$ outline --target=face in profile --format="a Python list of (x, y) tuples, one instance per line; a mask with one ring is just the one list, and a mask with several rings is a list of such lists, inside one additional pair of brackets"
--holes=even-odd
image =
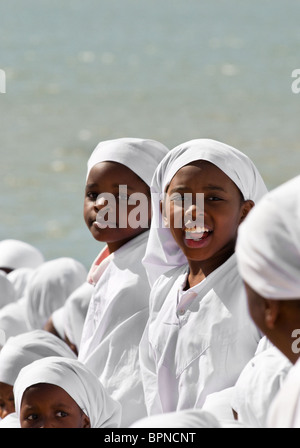
[[(253, 205), (253, 201), (245, 201), (236, 185), (224, 172), (210, 162), (202, 161), (196, 161), (181, 168), (174, 176), (169, 184), (163, 208), (163, 212), (165, 216), (165, 221), (170, 228), (173, 237), (188, 259), (195, 261), (216, 260), (216, 264), (233, 254), (239, 225)], [(191, 227), (191, 220), (196, 221), (197, 215), (202, 217), (202, 224)], [(197, 206), (197, 196), (200, 192), (203, 196), (202, 207)], [(185, 208), (184, 197), (187, 193), (191, 198), (191, 203)], [(178, 222), (182, 222), (182, 226), (178, 226)]]
[(84, 204), (84, 218), (87, 226), (95, 239), (100, 242), (106, 242), (111, 253), (133, 238), (148, 229), (150, 225), (151, 211), (150, 191), (148, 185), (141, 179), (130, 169), (124, 165), (114, 162), (100, 162), (93, 167), (89, 173), (86, 185)]
[(15, 412), (13, 386), (10, 385), (6, 383), (0, 382), (0, 418), (4, 419), (3, 418), (12, 413)]
[(89, 417), (84, 413), (73, 399), (65, 390), (58, 386), (44, 383), (40, 383), (29, 387), (24, 392), (21, 403), (20, 416), (20, 422), (21, 428), (90, 428), (90, 423)]

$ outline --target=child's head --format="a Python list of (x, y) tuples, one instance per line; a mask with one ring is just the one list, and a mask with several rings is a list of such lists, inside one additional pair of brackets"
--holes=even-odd
[(132, 138), (121, 138), (117, 139), (101, 142), (93, 152), (88, 162), (88, 167), (84, 205), (84, 219), (94, 238), (98, 241), (107, 243), (110, 252), (114, 252), (124, 244), (141, 233), (149, 229), (151, 216), (150, 184), (152, 176), (158, 164), (169, 150), (159, 142), (152, 140)]
[(53, 335), (43, 330), (34, 330), (14, 337), (10, 337), (4, 345), (0, 352), (0, 418), (3, 418), (14, 411), (14, 403), (13, 386), (18, 374), (22, 368), (36, 360), (50, 356), (59, 356), (75, 358), (75, 355), (65, 342)]
[[(193, 260), (199, 261), (216, 259), (217, 264), (221, 264), (234, 250), (238, 226), (252, 207), (267, 191), (263, 180), (252, 162), (247, 156), (236, 149), (217, 141), (205, 139), (199, 139), (187, 142), (171, 150), (158, 167), (153, 178), (151, 189), (154, 197), (154, 193), (163, 196), (163, 203), (161, 209), (165, 226), (161, 225), (161, 216), (157, 208), (154, 209), (149, 241), (144, 262), (148, 272), (150, 281), (154, 282), (158, 275), (171, 268)], [(194, 229), (191, 223), (197, 217), (198, 221)], [(190, 202), (183, 201), (185, 194), (190, 198)], [(197, 193), (201, 193), (199, 202), (197, 202)], [(178, 212), (182, 219), (178, 220)]]
[(300, 316), (300, 223), (300, 176), (296, 177), (268, 193), (251, 213), (239, 229), (236, 250), (238, 266), (246, 287), (249, 311), (254, 322), (269, 339), (275, 345), (293, 362), (297, 361), (299, 354)]
[(121, 410), (121, 405), (110, 397), (99, 380), (86, 366), (76, 359), (57, 357), (49, 357), (34, 362), (23, 368), (18, 376), (14, 386), (15, 406), (21, 427), (43, 428), (47, 427), (56, 428), (76, 427), (81, 428), (116, 428), (120, 426)]
[(71, 293), (84, 282), (86, 281), (87, 275), (86, 269), (82, 263), (70, 257), (60, 257), (46, 262), (36, 269), (33, 274), (28, 283), (25, 295), (27, 318), (30, 329), (41, 329), (45, 325), (52, 313), (63, 305)]
[[(210, 261), (210, 269), (213, 270), (233, 254), (237, 235), (237, 229), (240, 223), (246, 216), (254, 204), (252, 200), (245, 200), (235, 183), (220, 169), (210, 162), (200, 160), (188, 164), (179, 169), (173, 177), (167, 189), (163, 206), (165, 221), (169, 227), (174, 239), (188, 260), (193, 261)], [(196, 204), (197, 196), (199, 192), (204, 193), (200, 204)], [(186, 204), (183, 200), (190, 194), (190, 201)]]

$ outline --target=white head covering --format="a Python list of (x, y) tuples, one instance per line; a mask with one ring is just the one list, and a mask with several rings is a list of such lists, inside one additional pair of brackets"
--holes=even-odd
[(93, 166), (101, 162), (108, 161), (117, 162), (126, 166), (141, 178), (146, 184), (150, 186), (151, 180), (154, 172), (158, 164), (167, 153), (168, 149), (161, 143), (155, 140), (136, 138), (121, 138), (100, 142), (91, 155), (88, 161), (88, 165), (87, 178)]
[(209, 139), (195, 139), (182, 144), (170, 151), (160, 163), (154, 174), (151, 186), (153, 215), (147, 249), (143, 262), (146, 268), (151, 285), (162, 274), (167, 270), (187, 263), (186, 258), (171, 235), (170, 229), (163, 226), (160, 209), (157, 203), (158, 198), (161, 199), (166, 188), (178, 170), (184, 166), (196, 160), (204, 160), (210, 162), (215, 165), (225, 173), (237, 186), (241, 192), (245, 200), (253, 200), (255, 205), (267, 191), (266, 187), (260, 174), (251, 160), (244, 154), (238, 150), (221, 142)]
[(34, 268), (30, 268), (22, 267), (24, 268), (19, 268), (15, 269), (9, 273), (8, 272), (7, 277), (12, 284), (13, 284), (16, 291), (16, 298), (18, 299), (24, 296), (25, 290), (30, 279), (34, 272)]
[(0, 352), (0, 382), (13, 385), (21, 369), (32, 362), (36, 360), (51, 356), (59, 356), (71, 358), (77, 357), (67, 344), (56, 336), (44, 330), (34, 330), (14, 337), (9, 338)]
[(0, 267), (14, 269), (20, 268), (22, 267), (35, 268), (39, 266), (44, 262), (44, 258), (42, 254), (38, 249), (31, 245), (25, 242), (17, 240), (11, 239), (8, 239), (0, 241)]
[(268, 193), (259, 204), (249, 214), (239, 228), (236, 250), (239, 270), (242, 277), (257, 293), (266, 298), (277, 299), (300, 299), (300, 176), (297, 176)]
[(0, 309), (4, 307), (6, 305), (16, 300), (16, 292), (14, 287), (5, 274), (0, 273)]
[(46, 383), (59, 386), (67, 392), (89, 418), (92, 428), (116, 428), (120, 426), (121, 411), (121, 407), (119, 403), (111, 398), (98, 379), (86, 366), (76, 359), (65, 358), (61, 357), (48, 357), (43, 359), (36, 361), (22, 369), (14, 385), (15, 406), (17, 415), (20, 416), (20, 407), (23, 394), (28, 387), (40, 383)]
[(84, 266), (78, 261), (72, 258), (62, 257), (46, 262), (36, 269), (28, 285), (25, 297), (26, 301), (27, 315), (28, 322), (31, 329), (43, 328), (44, 325), (54, 311), (62, 306), (70, 294), (86, 280), (87, 272)]

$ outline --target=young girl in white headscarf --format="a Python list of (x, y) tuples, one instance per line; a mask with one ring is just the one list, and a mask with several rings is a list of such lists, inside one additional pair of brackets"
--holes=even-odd
[[(140, 345), (140, 359), (147, 409), (150, 415), (197, 407), (202, 407), (207, 395), (232, 386), (244, 366), (254, 353), (261, 335), (248, 315), (243, 284), (238, 272), (234, 250), (238, 226), (246, 217), (249, 211), (267, 191), (259, 172), (247, 156), (234, 148), (219, 142), (207, 139), (195, 139), (172, 149), (159, 165), (153, 178), (151, 189), (154, 201), (159, 196), (163, 198), (162, 208), (153, 206), (153, 215), (148, 244), (144, 261), (149, 278), (153, 285), (150, 298), (150, 317)], [(190, 201), (185, 208), (185, 194), (189, 196)], [(197, 203), (197, 193), (203, 194)]]
[(106, 389), (122, 406), (122, 427), (127, 427), (134, 421), (146, 415), (140, 372), (138, 350), (140, 340), (148, 318), (150, 286), (142, 262), (148, 238), (151, 215), (150, 187), (151, 179), (158, 164), (169, 151), (165, 146), (154, 140), (135, 138), (122, 138), (101, 142), (89, 157), (84, 206), (84, 215), (85, 221), (94, 238), (105, 245), (90, 269), (88, 279), (95, 287), (83, 329), (78, 358), (90, 368), (99, 378)]
[[(300, 176), (297, 176), (268, 193), (253, 211), (239, 229), (236, 249), (239, 271), (245, 283), (250, 314), (256, 324), (274, 346), (286, 357), (286, 361), (267, 363), (268, 368), (273, 370), (269, 375), (273, 381), (265, 374), (266, 365), (263, 370), (264, 382), (260, 387), (270, 391), (266, 397), (264, 424), (268, 427), (300, 428), (300, 384), (299, 377), (300, 365), (299, 361), (300, 309), (300, 204)], [(249, 389), (249, 394), (253, 394), (253, 402), (256, 392), (255, 388)], [(272, 383), (276, 388), (270, 389)], [(277, 393), (274, 397), (277, 388)]]
[(121, 416), (121, 407), (119, 403), (111, 398), (96, 376), (83, 364), (76, 359), (57, 357), (48, 357), (43, 359), (35, 361), (22, 369), (17, 378), (14, 385), (14, 392), (16, 412), (20, 422), (21, 428), (119, 428)]

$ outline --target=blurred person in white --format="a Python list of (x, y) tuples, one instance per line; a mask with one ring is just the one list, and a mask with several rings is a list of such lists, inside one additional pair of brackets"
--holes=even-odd
[[(277, 370), (277, 383), (271, 380), (279, 388), (275, 398), (272, 389), (269, 402), (265, 409), (265, 425), (270, 428), (276, 428), (283, 427), (287, 428), (300, 427), (300, 371), (299, 354), (300, 314), (300, 178), (299, 175), (269, 192), (258, 205), (249, 215), (239, 229), (236, 250), (239, 270), (246, 286), (249, 312), (253, 320), (269, 340), (287, 359), (292, 365), (287, 374), (283, 370), (287, 364), (283, 362), (275, 364), (271, 359), (272, 364)], [(262, 388), (263, 384), (256, 388), (254, 383), (249, 393), (254, 395)], [(269, 375), (262, 376), (268, 389)], [(285, 374), (283, 381), (278, 379)], [(275, 376), (276, 372), (272, 371), (271, 376)]]
[(33, 362), (21, 370), (14, 384), (14, 391), (16, 414), (19, 419), (21, 428), (118, 428), (121, 420), (121, 405), (110, 396), (94, 373), (78, 360), (60, 357), (48, 357)]
[[(14, 337), (10, 337), (6, 342), (0, 352), (0, 419), (1, 417), (0, 426), (1, 428), (4, 424), (6, 427), (14, 421), (15, 411), (13, 389), (15, 381), (21, 369), (32, 362), (36, 360), (51, 356), (61, 356), (75, 359), (76, 356), (66, 343), (47, 331), (41, 330), (34, 330)], [(7, 416), (12, 414), (11, 419), (7, 420)]]
[(35, 270), (27, 286), (25, 294), (25, 303), (27, 324), (29, 329), (42, 329), (53, 312), (62, 306), (72, 292), (86, 281), (87, 271), (81, 262), (69, 257), (61, 257), (45, 262)]
[(40, 250), (36, 248), (32, 245), (26, 242), (18, 240), (12, 239), (6, 239), (0, 241), (0, 269), (7, 273), (19, 268), (30, 268), (34, 269), (39, 266), (44, 262), (44, 257)]
[[(120, 138), (99, 143), (88, 160), (84, 206), (84, 218), (88, 228), (97, 242), (106, 244), (92, 265), (87, 280), (95, 285), (83, 329), (78, 358), (88, 366), (99, 378), (108, 391), (122, 406), (122, 427), (126, 427), (138, 418), (146, 415), (139, 361), (139, 343), (148, 318), (150, 286), (142, 262), (148, 238), (151, 218), (150, 184), (154, 172), (161, 159), (167, 154), (168, 150), (163, 144), (152, 139), (134, 138)], [(113, 210), (111, 221), (106, 225), (98, 217), (107, 210)], [(116, 206), (112, 207), (103, 200), (103, 195), (108, 193), (114, 197)], [(129, 218), (138, 211), (135, 224)]]

